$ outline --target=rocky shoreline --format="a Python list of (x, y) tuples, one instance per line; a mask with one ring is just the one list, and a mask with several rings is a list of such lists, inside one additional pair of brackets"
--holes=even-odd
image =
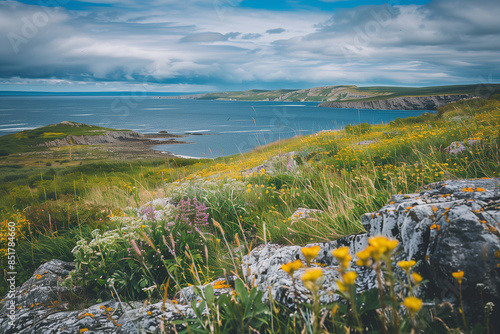
[(467, 99), (474, 98), (475, 96), (471, 94), (461, 94), (459, 95), (446, 95), (426, 96), (404, 97), (399, 97), (387, 99), (366, 101), (350, 101), (342, 102), (330, 101), (319, 104), (319, 107), (338, 108), (363, 109), (399, 110), (435, 110), (439, 107), (441, 107), (449, 103)]

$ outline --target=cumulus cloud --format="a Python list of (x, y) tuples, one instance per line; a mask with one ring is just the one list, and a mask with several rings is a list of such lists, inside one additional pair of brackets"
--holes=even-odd
[(146, 9), (136, 0), (122, 1), (114, 8), (114, 0), (94, 0), (93, 3), (108, 4), (112, 7), (97, 7), (78, 11), (22, 4), (12, 1), (0, 1), (0, 85), (41, 85), (87, 87), (94, 84), (101, 89), (135, 87), (145, 81), (151, 86), (186, 91), (188, 86), (199, 92), (201, 86), (218, 90), (252, 88), (305, 87), (333, 84), (400, 84), (411, 85), (476, 82), (492, 77), (496, 81), (500, 77), (499, 44), (493, 42), (500, 38), (500, 2), (489, 0), (471, 2), (463, 0), (434, 0), (426, 5), (366, 6), (338, 10), (332, 14), (319, 11), (268, 11), (238, 7), (240, 1), (222, 0), (211, 3), (191, 0), (184, 2), (189, 10), (180, 9), (179, 2), (156, 0)]

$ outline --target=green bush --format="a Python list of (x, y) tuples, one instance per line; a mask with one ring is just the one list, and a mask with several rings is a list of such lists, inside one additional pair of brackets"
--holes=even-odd
[(219, 222), (226, 232), (229, 240), (232, 240), (235, 234), (241, 232), (239, 221), (241, 216), (246, 214), (244, 194), (245, 184), (239, 181), (233, 179), (221, 180), (210, 180), (195, 179), (181, 183), (177, 182), (168, 185), (165, 193), (167, 197), (171, 197), (175, 201), (179, 201), (184, 198), (192, 198), (197, 200), (206, 204), (209, 214), (209, 218)]
[(97, 292), (113, 285), (124, 299), (135, 300), (151, 295), (160, 296), (160, 287), (172, 276), (179, 288), (189, 284), (199, 283), (197, 274), (205, 269), (204, 260), (206, 256), (206, 240), (209, 236), (208, 216), (206, 204), (196, 201), (196, 199), (181, 200), (176, 209), (165, 213), (161, 219), (156, 219), (155, 208), (148, 206), (146, 210), (147, 222), (135, 217), (119, 217), (114, 219), (115, 223), (120, 224), (118, 228), (103, 233), (99, 230), (92, 231), (91, 240), (81, 239), (73, 250), (77, 270), (69, 278), (68, 283), (82, 286), (88, 291), (93, 291)]

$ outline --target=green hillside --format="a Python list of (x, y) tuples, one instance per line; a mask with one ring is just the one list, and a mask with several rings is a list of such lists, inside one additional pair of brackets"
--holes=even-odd
[(343, 85), (320, 87), (305, 89), (260, 90), (254, 89), (246, 91), (220, 92), (189, 96), (183, 96), (183, 98), (190, 98), (206, 100), (230, 100), (253, 101), (290, 101), (288, 102), (301, 101), (319, 102), (328, 101), (365, 101), (385, 99), (406, 96), (420, 96), (443, 95), (468, 94), (475, 95), (487, 94), (491, 95), (500, 93), (500, 84), (475, 84), (470, 85), (433, 86), (427, 87), (403, 87), (383, 86), (359, 87), (352, 85)]
[(4, 156), (10, 154), (37, 150), (36, 146), (50, 140), (61, 139), (65, 138), (70, 135), (77, 136), (87, 136), (102, 135), (109, 131), (127, 131), (125, 130), (118, 130), (73, 122), (67, 122), (67, 121), (30, 130), (23, 131), (13, 134), (5, 135), (0, 137), (0, 156)]

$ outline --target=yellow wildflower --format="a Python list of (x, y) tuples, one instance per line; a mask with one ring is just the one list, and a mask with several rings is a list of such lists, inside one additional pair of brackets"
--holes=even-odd
[(358, 275), (353, 270), (342, 275), (342, 280), (344, 281), (337, 280), (337, 284), (338, 288), (341, 292), (348, 292), (350, 288), (354, 283), (354, 282)]
[(358, 274), (354, 271), (349, 271), (342, 276), (343, 280), (346, 285), (353, 285), (356, 278), (357, 278)]
[(404, 305), (408, 310), (412, 316), (421, 309), (422, 305), (422, 300), (418, 298), (411, 296), (404, 299)]
[(464, 272), (460, 270), (456, 272), (451, 273), (453, 274), (451, 275), (456, 279), (459, 284), (463, 283), (462, 282), (462, 280), (464, 276)]
[(310, 262), (316, 257), (320, 250), (320, 246), (316, 245), (317, 246), (303, 247), (302, 247), (301, 251), (305, 258), (308, 267), (310, 266)]
[(293, 277), (293, 273), (297, 270), (301, 268), (303, 265), (300, 259), (297, 259), (297, 260), (290, 262), (281, 265), (281, 269), (288, 273), (289, 275)]
[(341, 247), (336, 249), (332, 251), (332, 255), (337, 259), (342, 267), (347, 268), (348, 268), (350, 260), (351, 260), (351, 256), (349, 253), (349, 249), (346, 245), (345, 247)]
[(397, 264), (399, 267), (406, 271), (408, 271), (411, 267), (415, 265), (417, 263), (413, 260), (409, 260), (411, 261), (399, 261)]
[(368, 247), (361, 251), (355, 254), (358, 258), (357, 262), (356, 260), (356, 265), (361, 266), (370, 266), (372, 262), (370, 258), (371, 254), (371, 246), (368, 246)]
[(386, 255), (389, 256), (392, 251), (396, 248), (398, 244), (398, 240), (388, 239), (387, 237), (383, 236), (379, 236), (377, 237), (373, 237), (369, 238), (369, 243), (372, 247), (372, 256), (375, 260), (379, 260), (382, 255)]
[(413, 280), (415, 284), (419, 284), (422, 280), (423, 279), (422, 276), (417, 273), (413, 272), (412, 275), (411, 274)]
[(322, 276), (322, 269), (320, 268), (310, 268), (306, 270), (306, 272), (301, 276), (301, 280), (302, 280), (305, 287), (314, 292), (318, 290), (319, 286), (318, 281)]

